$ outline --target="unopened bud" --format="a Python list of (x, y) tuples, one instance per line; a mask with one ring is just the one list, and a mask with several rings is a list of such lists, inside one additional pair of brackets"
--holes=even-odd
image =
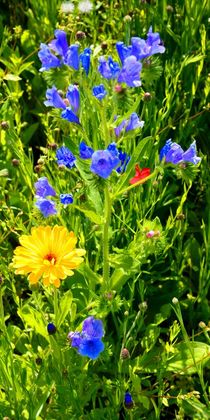
[(147, 302), (145, 301), (139, 304), (139, 309), (142, 311), (146, 311), (148, 307)]
[(10, 129), (9, 128), (9, 123), (6, 121), (2, 121), (0, 124), (1, 128), (4, 130)]
[(146, 233), (146, 237), (149, 238), (151, 238), (155, 236), (155, 234), (154, 230), (150, 230), (150, 231)]
[(174, 305), (177, 305), (179, 301), (178, 300), (176, 297), (173, 297), (172, 302)]
[(36, 360), (35, 360), (37, 365), (41, 365), (42, 363), (42, 358), (38, 357), (37, 356)]
[(20, 162), (20, 160), (18, 159), (12, 159), (12, 164), (14, 167), (19, 166)]
[(85, 39), (86, 38), (86, 34), (82, 31), (77, 31), (76, 35), (76, 39), (79, 40)]
[(56, 150), (58, 146), (56, 143), (49, 143), (47, 146), (47, 148), (54, 150)]
[(206, 324), (202, 321), (200, 321), (199, 324), (199, 326), (201, 329), (205, 329), (207, 327)]
[(143, 99), (145, 102), (149, 102), (150, 101), (152, 97), (150, 93), (149, 92), (145, 92), (143, 98)]
[(122, 87), (120, 84), (116, 84), (118, 85), (115, 85), (114, 89), (116, 93), (125, 93), (126, 89), (127, 88)]
[(40, 173), (42, 171), (43, 167), (42, 165), (36, 165), (34, 168), (34, 169), (36, 173)]
[(70, 105), (69, 100), (66, 98), (64, 98), (63, 101), (67, 107)]
[(132, 20), (131, 16), (127, 15), (123, 18), (124, 22), (131, 22)]
[(104, 40), (101, 44), (101, 48), (104, 50), (106, 50), (108, 46), (107, 42), (105, 41)]
[(124, 350), (123, 348), (120, 355), (121, 359), (123, 359), (124, 360), (130, 358), (130, 354), (128, 350), (129, 349), (124, 348)]
[(167, 5), (166, 7), (166, 11), (170, 13), (173, 13), (174, 9), (171, 5)]

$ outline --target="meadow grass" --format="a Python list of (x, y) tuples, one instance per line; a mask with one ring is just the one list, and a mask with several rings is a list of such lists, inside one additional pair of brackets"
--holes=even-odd
[[(209, 113), (209, 41), (207, 37), (209, 10), (209, 1), (145, 1), (141, 0), (94, 2), (90, 13), (80, 12), (77, 0), (73, 1), (74, 11), (68, 14), (61, 11), (61, 1), (29, 1), (3, 3), (0, 21), (0, 197), (1, 201), (0, 236), (1, 255), (0, 268), (0, 413), (2, 419), (56, 420), (65, 419), (204, 419), (210, 419), (209, 389), (210, 329), (209, 316), (210, 250), (210, 190), (208, 129)], [(30, 284), (26, 274), (16, 274), (13, 262), (14, 252), (22, 235), (30, 236), (31, 228), (64, 226), (78, 237), (77, 248), (86, 250), (83, 263), (75, 268), (74, 276), (67, 275), (59, 287), (43, 285), (43, 280)], [(130, 38), (136, 36), (145, 39), (150, 26), (159, 33), (166, 51), (142, 60), (141, 87), (131, 87), (102, 77), (97, 68), (99, 56), (111, 57), (120, 64), (115, 45), (118, 40), (130, 45)], [(65, 30), (69, 45), (79, 43), (81, 52), (86, 48), (91, 47), (91, 66), (88, 76), (82, 68), (78, 71), (67, 65), (40, 72), (41, 63), (38, 57), (40, 43), (50, 43), (56, 29)], [(113, 142), (131, 158), (123, 173), (117, 173), (114, 169), (106, 179), (90, 170), (90, 161), (81, 158), (78, 147), (82, 141), (95, 151), (104, 150)], [(84, 320), (91, 316), (103, 322), (104, 334), (102, 340), (105, 347), (95, 359), (79, 354), (80, 348), (67, 338), (69, 332), (81, 332)], [(45, 106), (46, 90), (56, 86), (64, 99), (69, 85), (77, 85), (80, 93), (79, 125), (61, 118), (62, 109)], [(160, 150), (170, 138), (185, 150), (195, 141), (201, 162), (197, 164), (182, 162), (176, 164), (160, 159)], [(57, 194), (52, 199), (58, 213), (46, 218), (35, 205), (37, 201), (35, 183), (45, 176)], [(57, 163), (56, 153), (64, 144), (76, 157), (76, 166), (70, 169)], [(128, 118), (135, 112), (144, 123), (143, 127), (115, 134), (116, 127)], [(150, 174), (131, 185), (137, 163), (141, 168), (150, 168)], [(93, 96), (92, 88), (103, 83), (107, 94), (101, 101)], [(73, 204), (63, 205), (58, 196), (67, 193), (73, 194)], [(33, 248), (27, 264), (32, 264)], [(53, 250), (47, 259), (51, 262), (54, 257)], [(49, 325), (56, 326), (52, 334)]]

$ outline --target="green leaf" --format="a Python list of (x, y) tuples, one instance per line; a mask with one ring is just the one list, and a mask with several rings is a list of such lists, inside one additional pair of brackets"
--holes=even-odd
[(199, 342), (193, 341), (195, 342), (190, 342), (191, 350), (194, 356), (194, 361), (191, 352), (184, 342), (177, 344), (175, 347), (174, 345), (175, 355), (167, 362), (166, 367), (167, 370), (173, 372), (177, 372), (185, 374), (192, 374), (198, 372), (194, 362), (195, 359), (197, 367), (205, 364), (209, 361), (210, 357), (210, 346), (203, 342)]
[(65, 319), (68, 314), (69, 313), (70, 313), (72, 301), (73, 298), (71, 290), (68, 290), (61, 299), (60, 304), (60, 312), (57, 323), (57, 328), (59, 328), (61, 326)]
[(20, 76), (19, 78), (19, 76), (14, 74), (9, 73), (7, 74), (2, 78), (5, 80), (17, 82), (17, 81), (22, 80)]
[(45, 323), (40, 312), (31, 306), (27, 305), (22, 306), (24, 307), (18, 309), (18, 314), (22, 320), (26, 325), (30, 327), (37, 333), (41, 335), (47, 340), (49, 341), (47, 334), (47, 331)]
[(94, 224), (100, 225), (104, 223), (104, 222), (101, 216), (95, 213), (94, 211), (90, 210), (85, 210), (87, 209), (79, 206), (74, 206), (74, 208), (78, 209), (80, 211), (85, 214), (85, 216), (89, 218)]

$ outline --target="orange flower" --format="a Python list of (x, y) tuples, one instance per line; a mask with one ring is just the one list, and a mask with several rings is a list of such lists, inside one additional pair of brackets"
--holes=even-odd
[(146, 168), (140, 169), (140, 168), (137, 164), (135, 167), (135, 176), (131, 179), (129, 181), (130, 184), (134, 184), (139, 181), (145, 179), (143, 178), (147, 178), (150, 174), (151, 173), (150, 168)]
[(19, 240), (21, 245), (15, 249), (12, 264), (12, 266), (16, 269), (15, 274), (29, 274), (28, 277), (30, 284), (36, 284), (42, 277), (44, 285), (48, 286), (52, 284), (56, 287), (60, 287), (60, 280), (65, 278), (74, 274), (73, 269), (76, 269), (83, 261), (82, 257), (85, 253), (84, 249), (75, 248), (77, 240), (73, 232), (69, 232), (65, 227), (55, 225), (54, 227), (46, 226), (34, 227), (31, 231), (31, 235), (22, 235)]

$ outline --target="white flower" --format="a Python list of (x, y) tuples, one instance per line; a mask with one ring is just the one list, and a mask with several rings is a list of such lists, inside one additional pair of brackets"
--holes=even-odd
[(61, 11), (64, 13), (72, 13), (74, 9), (74, 4), (70, 2), (63, 2), (61, 5)]
[(93, 5), (92, 2), (91, 2), (88, 0), (82, 0), (84, 1), (80, 1), (78, 5), (78, 8), (81, 13), (88, 13), (93, 9)]

